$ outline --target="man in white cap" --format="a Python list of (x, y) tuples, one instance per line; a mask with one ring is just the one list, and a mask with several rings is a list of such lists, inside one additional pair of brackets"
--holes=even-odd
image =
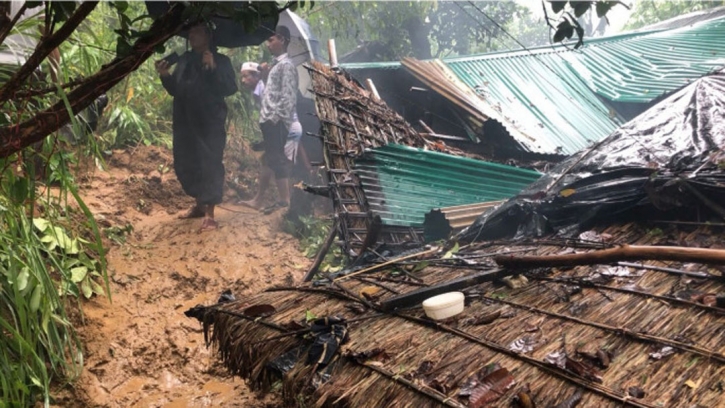
[(241, 81), (243, 85), (247, 90), (251, 91), (257, 108), (261, 108), (261, 101), (264, 90), (264, 83), (261, 79), (261, 73), (259, 69), (259, 64), (252, 62), (246, 62), (242, 64), (241, 73)]
[[(265, 85), (262, 79), (262, 74), (259, 64), (252, 62), (245, 62), (242, 66), (240, 74), (242, 84), (247, 90), (251, 91), (257, 108), (261, 109)], [(289, 162), (296, 163), (297, 161), (298, 150), (308, 168), (305, 152), (300, 147), (300, 141), (302, 134), (302, 128), (295, 110), (293, 113), (292, 122), (289, 127), (288, 134), (284, 147), (284, 155)], [(262, 160), (263, 165), (261, 173), (258, 192), (252, 200), (239, 202), (242, 204), (257, 209), (261, 208), (264, 194), (269, 187), (274, 176), (275, 178), (275, 171), (268, 165), (269, 161), (266, 156), (269, 154), (266, 150)], [(281, 201), (288, 200), (289, 193), (280, 192), (277, 193), (280, 195)], [(267, 212), (280, 207), (279, 203), (269, 207)], [(278, 189), (280, 189), (280, 183), (278, 183)]]

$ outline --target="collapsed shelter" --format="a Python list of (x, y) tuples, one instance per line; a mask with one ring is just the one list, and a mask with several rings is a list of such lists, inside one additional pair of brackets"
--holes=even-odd
[[(271, 288), (251, 297), (187, 311), (203, 322), (205, 336), (216, 349), (223, 364), (258, 389), (267, 390), (280, 381), (285, 402), (323, 406), (458, 407), (503, 406), (585, 406), (719, 406), (725, 402), (722, 372), (725, 368), (725, 344), (722, 340), (725, 309), (722, 232), (723, 159), (725, 75), (716, 73), (693, 82), (597, 144), (574, 155), (506, 203), (487, 212), (454, 241), (391, 255), (377, 251), (373, 263), (322, 276), (313, 283)], [(357, 217), (340, 226), (342, 240), (358, 239), (353, 255), (367, 248), (380, 249), (380, 241), (366, 239), (376, 222), (375, 207), (356, 197), (368, 197), (355, 167), (365, 151), (379, 148), (382, 155), (410, 149), (388, 145), (405, 144), (426, 151), (457, 151), (417, 134), (380, 102), (359, 103), (370, 96), (345, 75), (315, 63), (313, 80), (332, 185), (324, 193)], [(419, 307), (424, 298), (453, 289), (465, 292), (467, 305), (463, 313), (445, 321), (430, 321)], [(410, 228), (389, 234), (415, 234)]]

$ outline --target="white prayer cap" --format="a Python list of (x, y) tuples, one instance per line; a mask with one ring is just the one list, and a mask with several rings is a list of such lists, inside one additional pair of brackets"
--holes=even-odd
[(244, 62), (241, 68), (241, 72), (246, 71), (251, 71), (258, 72), (258, 63), (252, 62)]

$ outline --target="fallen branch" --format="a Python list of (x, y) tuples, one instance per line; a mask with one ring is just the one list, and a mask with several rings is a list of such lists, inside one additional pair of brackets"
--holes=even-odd
[(573, 254), (542, 256), (517, 256), (507, 255), (494, 257), (494, 261), (502, 267), (523, 268), (590, 265), (615, 263), (621, 261), (634, 261), (651, 260), (725, 264), (725, 250), (698, 248), (653, 246), (637, 246), (623, 245), (623, 246), (604, 250)]
[[(83, 80), (67, 97), (70, 107), (66, 106), (65, 101), (61, 100), (23, 123), (0, 127), (0, 158), (8, 156), (43, 139), (49, 134), (57, 130), (70, 120), (70, 112), (78, 112), (86, 108), (102, 94), (119, 82), (138, 67), (152, 55), (156, 46), (165, 42), (182, 28), (183, 23), (182, 16), (183, 7), (174, 4), (168, 12), (153, 23), (147, 34), (137, 39), (130, 54), (106, 65), (97, 73)], [(70, 18), (62, 28), (40, 46), (26, 64), (11, 80), (18, 80), (24, 73), (33, 58), (39, 58), (43, 47), (54, 46), (69, 23)], [(4, 102), (7, 95), (11, 95), (17, 90), (7, 82), (0, 90), (0, 103)], [(80, 18), (81, 11), (89, 13), (91, 4), (84, 3), (76, 10), (75, 18)]]

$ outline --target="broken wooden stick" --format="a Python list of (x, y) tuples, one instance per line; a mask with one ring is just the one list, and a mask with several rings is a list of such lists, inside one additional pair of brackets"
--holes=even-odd
[(379, 102), (381, 99), (377, 90), (372, 80), (373, 79), (368, 78), (367, 80), (366, 78), (366, 86), (370, 92), (371, 96), (374, 101)]
[(507, 276), (518, 274), (517, 271), (501, 269), (495, 269), (466, 276), (436, 285), (419, 289), (393, 297), (380, 303), (383, 311), (390, 311), (411, 306), (418, 305), (428, 298), (434, 296), (448, 292), (461, 290), (473, 286), (486, 282), (497, 280)]
[(435, 252), (439, 251), (439, 247), (434, 247), (434, 248), (424, 251), (411, 254), (397, 258), (389, 260), (385, 262), (371, 266), (355, 272), (335, 278), (334, 281), (342, 280), (358, 275), (374, 271), (393, 264), (412, 259), (435, 253)]
[(718, 264), (725, 264), (725, 250), (681, 247), (624, 245), (619, 247), (583, 253), (541, 256), (526, 256), (504, 255), (494, 257), (494, 261), (502, 267), (522, 268), (568, 266), (573, 266), (603, 264), (609, 264), (621, 261), (638, 261), (649, 260), (672, 261)]
[(339, 219), (335, 217), (335, 219), (326, 238), (317, 254), (313, 263), (304, 277), (303, 282), (308, 282), (312, 280), (314, 276), (317, 272), (321, 264), (328, 252), (332, 244), (337, 233), (339, 223)]

